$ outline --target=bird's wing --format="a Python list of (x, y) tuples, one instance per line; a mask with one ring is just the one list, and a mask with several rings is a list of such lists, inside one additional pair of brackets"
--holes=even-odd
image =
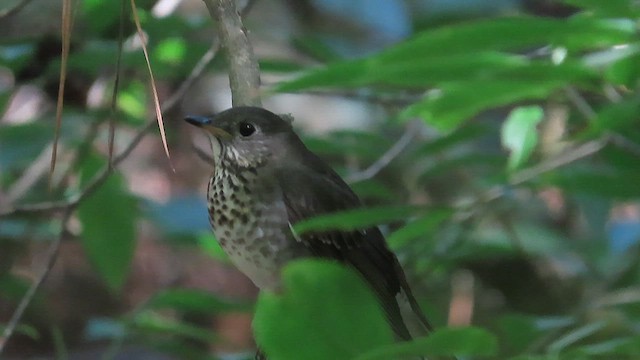
[[(377, 295), (396, 336), (408, 341), (411, 337), (402, 318), (396, 296), (402, 291), (406, 294), (412, 308), (427, 330), (431, 328), (412, 294), (396, 257), (388, 248), (383, 236), (376, 226), (366, 229), (351, 231), (328, 231), (303, 234), (297, 237), (314, 256), (333, 259), (351, 266), (361, 273)], [(278, 180), (283, 190), (283, 194), (290, 224), (295, 224), (299, 221), (319, 215), (360, 207), (362, 203), (344, 181), (328, 166), (315, 157), (307, 159), (307, 166), (293, 169), (282, 169), (278, 173)]]

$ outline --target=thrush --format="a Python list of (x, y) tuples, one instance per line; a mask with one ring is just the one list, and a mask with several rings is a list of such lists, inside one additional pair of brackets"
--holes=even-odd
[(233, 264), (246, 275), (262, 290), (280, 290), (280, 270), (291, 260), (308, 257), (332, 259), (355, 269), (375, 293), (390, 325), (397, 337), (407, 341), (412, 338), (400, 310), (400, 302), (406, 302), (427, 332), (431, 327), (416, 301), (396, 256), (390, 251), (380, 230), (376, 227), (350, 231), (325, 231), (298, 235), (293, 230), (293, 225), (300, 221), (320, 215), (362, 207), (362, 202), (334, 170), (306, 147), (294, 131), (289, 121), (265, 109), (256, 107), (234, 107), (211, 117), (189, 116), (184, 120), (209, 132), (214, 156), (214, 170), (207, 191), (209, 217), (215, 236)]

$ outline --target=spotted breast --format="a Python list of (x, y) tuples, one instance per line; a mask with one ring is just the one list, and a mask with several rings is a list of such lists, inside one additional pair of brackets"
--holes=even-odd
[(287, 212), (280, 189), (272, 184), (264, 167), (244, 168), (233, 168), (223, 162), (220, 166), (216, 166), (208, 187), (208, 204), (210, 221), (216, 238), (232, 262), (261, 289), (277, 289), (279, 285), (279, 276), (281, 268), (292, 257), (293, 251), (292, 246), (295, 242), (285, 241), (291, 236), (288, 223), (283, 223), (282, 219), (287, 219)]

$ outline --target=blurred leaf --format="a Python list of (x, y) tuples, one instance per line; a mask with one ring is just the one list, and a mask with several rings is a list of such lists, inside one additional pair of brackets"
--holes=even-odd
[[(560, 46), (575, 50), (617, 45), (629, 41), (634, 31), (632, 22), (616, 22), (593, 19), (558, 19), (523, 17), (492, 19), (453, 25), (423, 32), (414, 38), (399, 44), (367, 59), (334, 63), (324, 68), (312, 70), (295, 79), (282, 83), (275, 87), (275, 91), (287, 92), (316, 87), (347, 87), (380, 84), (422, 86), (445, 81), (483, 80), (492, 79), (504, 81), (517, 79), (532, 81), (544, 79), (548, 81), (573, 80), (589, 78), (593, 76), (578, 63), (564, 63), (557, 65), (529, 61), (524, 58), (499, 52), (509, 50), (527, 50), (532, 47), (549, 45)], [(495, 36), (495, 34), (509, 34), (509, 36)]]
[[(125, 182), (121, 175), (113, 172), (99, 188), (78, 206), (78, 217), (82, 225), (82, 244), (90, 260), (112, 291), (119, 291), (127, 278), (135, 246), (136, 200), (126, 191)], [(106, 164), (105, 160), (91, 154), (86, 161), (81, 171), (82, 177), (82, 184), (86, 184)]]
[(145, 305), (146, 308), (158, 309), (169, 308), (178, 311), (193, 313), (208, 314), (218, 314), (224, 312), (243, 311), (247, 311), (251, 308), (250, 304), (245, 304), (223, 300), (211, 293), (202, 290), (192, 289), (168, 289), (154, 295)]
[(385, 207), (377, 207), (365, 208), (343, 211), (318, 216), (301, 221), (294, 225), (294, 231), (299, 234), (307, 233), (311, 231), (334, 230), (355, 230), (403, 219), (425, 210), (419, 207), (411, 206), (387, 206)]
[(545, 98), (563, 84), (555, 82), (522, 82), (494, 81), (490, 82), (482, 81), (474, 82), (464, 82), (447, 84), (440, 89), (431, 93), (422, 101), (408, 107), (402, 115), (403, 118), (420, 117), (431, 125), (444, 132), (451, 131), (473, 116), (484, 110), (524, 100), (537, 100)]
[(300, 260), (286, 266), (283, 272), (283, 293), (262, 292), (259, 298), (254, 320), (255, 335), (258, 343), (270, 358), (284, 360), (292, 359), (319, 360), (348, 360), (376, 346), (393, 343), (393, 338), (391, 330), (373, 293), (353, 271), (334, 262), (315, 260)]
[(559, 352), (571, 345), (592, 335), (601, 330), (606, 326), (605, 322), (600, 321), (598, 322), (590, 323), (574, 329), (560, 337), (548, 346), (548, 350), (551, 352)]
[(522, 107), (512, 110), (502, 127), (501, 136), (502, 145), (511, 151), (508, 160), (508, 169), (512, 171), (516, 170), (526, 163), (536, 146), (538, 141), (537, 126), (544, 117), (544, 113), (542, 108), (538, 106), (532, 106), (528, 107)]
[(629, 99), (620, 102), (606, 105), (599, 109), (595, 118), (589, 122), (589, 126), (582, 135), (582, 139), (587, 138), (595, 138), (609, 131), (625, 131), (637, 127), (640, 122), (638, 115), (640, 112), (640, 102), (636, 99)]
[(498, 350), (498, 342), (496, 337), (492, 334), (480, 328), (469, 327), (467, 328), (450, 328), (438, 329), (428, 336), (415, 339), (409, 342), (400, 342), (392, 345), (380, 346), (356, 358), (356, 360), (382, 360), (393, 359), (403, 356), (417, 356), (421, 355), (426, 356), (495, 356)]
[(184, 39), (180, 38), (172, 37), (174, 38), (167, 38), (162, 40), (154, 50), (155, 57), (158, 61), (171, 64), (181, 63), (185, 57), (187, 48), (186, 47)]
[[(566, 47), (574, 50), (583, 49), (591, 49), (606, 46), (611, 46), (626, 42), (632, 39), (634, 29), (631, 22), (618, 22), (596, 19), (573, 18), (569, 19), (557, 19), (538, 17), (505, 17), (473, 21), (445, 26), (432, 30), (422, 32), (415, 37), (383, 52), (380, 56), (384, 61), (389, 62), (412, 58), (424, 58), (442, 56), (447, 56), (453, 54), (467, 54), (480, 51), (526, 51), (533, 47), (549, 45)], [(496, 36), (496, 34), (508, 34), (508, 36)]]
[(19, 125), (0, 125), (0, 172), (7, 172), (14, 171), (27, 166), (44, 150), (46, 146), (51, 140), (51, 135), (52, 127), (48, 124), (41, 122), (36, 122), (32, 123)]
[(149, 311), (137, 313), (130, 325), (133, 325), (138, 331), (143, 330), (147, 332), (168, 334), (181, 336), (190, 339), (197, 340), (209, 343), (216, 339), (216, 334), (213, 332), (208, 330), (171, 319)]
[(144, 121), (147, 109), (146, 108), (147, 94), (146, 90), (142, 84), (137, 82), (133, 82), (126, 88), (121, 89), (117, 98), (117, 106), (123, 113), (135, 119), (138, 119), (140, 125)]
[(626, 199), (635, 198), (640, 196), (640, 188), (637, 181), (640, 177), (640, 169), (635, 169), (627, 171), (611, 171), (611, 169), (597, 169), (587, 169), (558, 171), (549, 175), (549, 179), (550, 183), (560, 187), (569, 193), (602, 196), (614, 199)]
[(527, 347), (539, 337), (541, 333), (540, 329), (537, 328), (533, 318), (529, 316), (518, 314), (506, 314), (499, 316), (498, 321), (502, 342), (509, 346), (513, 353), (517, 353), (526, 351)]
[(397, 194), (386, 184), (373, 178), (369, 179), (350, 184), (351, 187), (354, 191), (361, 199), (374, 200), (378, 200), (386, 202), (391, 202), (397, 199)]
[(583, 8), (600, 16), (607, 17), (619, 17), (621, 18), (637, 16), (640, 12), (640, 8), (636, 2), (628, 0), (609, 0), (605, 1), (597, 0), (564, 0), (565, 3)]
[(640, 52), (637, 51), (630, 56), (620, 59), (607, 68), (605, 72), (605, 78), (615, 84), (624, 85), (630, 88), (634, 88), (636, 85), (640, 76), (640, 70), (637, 65), (640, 61)]
[(411, 241), (420, 238), (425, 240), (423, 241), (433, 241), (431, 238), (435, 231), (442, 223), (450, 218), (454, 213), (454, 211), (450, 209), (430, 209), (427, 214), (410, 222), (401, 228), (390, 234), (387, 238), (387, 242), (392, 249), (397, 249), (405, 245)]
[(212, 257), (217, 260), (226, 263), (230, 263), (228, 256), (224, 251), (215, 237), (214, 233), (210, 231), (205, 233), (200, 234), (197, 238), (197, 240), (204, 252)]
[(262, 72), (287, 73), (303, 70), (304, 69), (303, 65), (297, 63), (292, 61), (280, 59), (263, 59), (265, 58), (259, 60), (259, 67)]

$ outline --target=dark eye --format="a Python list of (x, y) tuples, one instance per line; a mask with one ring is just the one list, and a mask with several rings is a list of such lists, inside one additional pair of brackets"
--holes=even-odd
[(239, 130), (240, 134), (244, 137), (247, 137), (253, 134), (256, 130), (253, 124), (245, 122), (241, 122), (239, 125)]

